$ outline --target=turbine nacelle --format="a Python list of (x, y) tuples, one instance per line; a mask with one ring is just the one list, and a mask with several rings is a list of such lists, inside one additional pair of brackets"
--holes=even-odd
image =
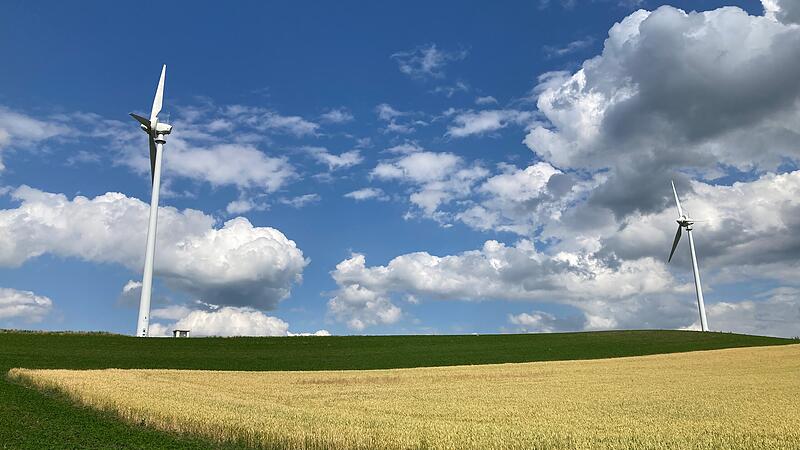
[(164, 88), (166, 66), (164, 64), (156, 91), (151, 112), (149, 119), (133, 113), (129, 113), (140, 125), (141, 129), (148, 134), (149, 148), (151, 171), (151, 184), (154, 180), (155, 172), (155, 162), (157, 154), (157, 143), (164, 144), (166, 135), (171, 134), (172, 126), (168, 124), (159, 122), (158, 116), (161, 111), (163, 102)]
[(155, 133), (157, 135), (166, 135), (170, 133), (172, 129), (172, 126), (168, 124), (160, 122), (156, 124)]
[(129, 114), (140, 123), (140, 129), (146, 133), (154, 137), (158, 135), (165, 135), (170, 134), (173, 127), (167, 123), (159, 122), (157, 117), (152, 123), (142, 116), (132, 113)]

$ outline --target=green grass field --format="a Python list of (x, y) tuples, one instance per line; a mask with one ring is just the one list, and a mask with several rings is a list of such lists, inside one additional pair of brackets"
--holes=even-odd
[[(108, 368), (160, 368), (228, 370), (291, 370), (370, 369), (587, 359), (796, 343), (792, 340), (731, 334), (666, 331), (623, 331), (615, 332), (520, 335), (351, 337), (158, 339), (143, 340), (125, 336), (95, 334), (91, 335), (68, 334), (0, 333), (0, 371), (5, 374), (11, 367), (85, 369)], [(118, 420), (112, 415), (76, 406), (57, 395), (46, 395), (9, 382), (4, 377), (0, 382), (0, 448), (211, 448), (216, 446), (196, 437), (167, 434)]]

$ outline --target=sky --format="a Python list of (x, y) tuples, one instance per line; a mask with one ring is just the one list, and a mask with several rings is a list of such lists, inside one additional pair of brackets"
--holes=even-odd
[(175, 127), (165, 146), (150, 335), (187, 327), (195, 335), (390, 334), (514, 333), (620, 329), (699, 329), (688, 242), (682, 240), (671, 263), (666, 263), (678, 218), (669, 181), (674, 180), (685, 208), (698, 221), (694, 232), (711, 330), (792, 337), (800, 334), (800, 7), (793, 1), (542, 0), (511, 2), (239, 2), (223, 7), (211, 2), (80, 3), (10, 1), (0, 22), (0, 220), (0, 328), (135, 332), (150, 196), (147, 139), (127, 113), (148, 114), (161, 66), (167, 64), (163, 118)]

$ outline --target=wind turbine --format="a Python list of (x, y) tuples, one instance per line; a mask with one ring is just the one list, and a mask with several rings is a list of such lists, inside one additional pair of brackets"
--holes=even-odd
[(140, 337), (147, 337), (149, 329), (149, 320), (152, 285), (152, 280), (155, 246), (162, 160), (163, 146), (166, 142), (166, 137), (172, 130), (172, 126), (168, 124), (159, 122), (158, 115), (162, 108), (166, 67), (165, 64), (162, 69), (149, 120), (141, 116), (131, 113), (132, 117), (140, 123), (140, 128), (148, 134), (150, 158), (152, 190), (145, 258), (140, 304), (137, 326), (136, 335)]
[(688, 215), (683, 212), (675, 186), (673, 181), (671, 183), (679, 215), (677, 220), (678, 226), (668, 261), (669, 263), (673, 255), (680, 240), (683, 228), (685, 228), (688, 238), (691, 254), (691, 258), (695, 283), (697, 300), (700, 317), (702, 331), (709, 331), (707, 321), (701, 284), (698, 264), (696, 256), (694, 241), (692, 235), (692, 226), (696, 221), (692, 220)]

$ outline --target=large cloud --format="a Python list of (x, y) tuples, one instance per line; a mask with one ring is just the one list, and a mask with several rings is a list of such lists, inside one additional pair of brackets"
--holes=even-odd
[[(672, 203), (669, 181), (674, 179), (682, 193), (694, 188), (691, 179), (727, 182), (749, 172), (756, 176), (797, 166), (800, 152), (800, 26), (787, 24), (784, 16), (794, 10), (794, 3), (776, 0), (767, 5), (767, 16), (752, 16), (737, 7), (690, 13), (666, 6), (651, 12), (639, 10), (612, 27), (601, 54), (584, 62), (576, 73), (552, 72), (541, 75), (535, 91), (539, 113), (524, 141), (543, 160), (524, 168), (500, 164), (500, 173), (478, 185), (488, 170), (466, 182), (434, 184), (421, 179), (425, 174), (408, 168), (417, 160), (432, 171), (439, 171), (438, 180), (452, 180), (457, 167), (469, 167), (469, 162), (451, 153), (413, 152), (403, 158), (382, 162), (372, 173), (379, 178), (401, 180), (419, 186), (408, 199), (427, 215), (446, 225), (458, 220), (480, 231), (507, 231), (535, 239), (540, 228), (549, 228), (547, 237), (562, 240), (584, 239), (575, 232), (587, 231), (590, 238), (613, 233), (631, 216), (660, 212)], [(494, 131), (517, 119), (529, 124), (536, 116), (515, 110), (450, 112), (455, 119), (448, 132), (452, 137)], [(570, 232), (560, 234), (555, 229), (566, 226)], [(518, 187), (519, 192), (498, 185)]]
[[(625, 221), (597, 227), (581, 228), (585, 218), (569, 216), (550, 220), (541, 237), (552, 242), (539, 251), (531, 241), (523, 240), (512, 246), (489, 240), (481, 249), (440, 257), (422, 251), (398, 256), (384, 266), (367, 266), (365, 255), (356, 254), (340, 263), (332, 274), (339, 287), (328, 307), (334, 315), (354, 328), (397, 321), (403, 313), (393, 300), (408, 294), (418, 298), (476, 301), (503, 299), (542, 303), (556, 303), (577, 309), (580, 317), (562, 317), (540, 312), (515, 316), (509, 322), (519, 331), (576, 329), (639, 328), (669, 328), (690, 327), (697, 318), (685, 240), (670, 268), (665, 262), (676, 227), (674, 206), (670, 205), (654, 213), (630, 215)], [(780, 310), (797, 305), (784, 299), (778, 306), (761, 309), (754, 329), (740, 326), (759, 304), (772, 305), (767, 302), (720, 307), (713, 286), (742, 280), (759, 280), (791, 286), (798, 284), (800, 240), (800, 171), (780, 175), (766, 174), (757, 180), (724, 186), (693, 182), (693, 191), (684, 196), (684, 207), (695, 217), (708, 219), (695, 225), (695, 233), (709, 304), (709, 320), (713, 329), (778, 334), (786, 333), (786, 328), (771, 328), (770, 321), (781, 321)], [(488, 185), (487, 189), (525, 197), (511, 177)], [(390, 322), (381, 315), (391, 311)]]
[[(161, 207), (159, 211), (158, 239), (155, 273), (172, 287), (194, 295), (209, 303), (224, 305), (247, 305), (265, 309), (273, 308), (279, 301), (289, 295), (292, 284), (299, 281), (307, 261), (296, 245), (279, 231), (268, 227), (254, 227), (247, 219), (239, 217), (228, 221), (220, 228), (216, 228), (213, 218), (199, 211)], [(13, 191), (12, 197), (21, 204), (16, 208), (0, 211), (0, 265), (14, 267), (45, 253), (97, 262), (119, 263), (134, 271), (141, 271), (149, 205), (119, 193), (108, 193), (91, 199), (79, 196), (70, 200), (65, 195), (48, 193), (24, 186)]]
[[(429, 298), (474, 301), (504, 299), (530, 301), (567, 303), (583, 310), (591, 327), (615, 326), (635, 306), (625, 303), (634, 298), (657, 298), (663, 294), (678, 291), (688, 291), (686, 286), (678, 285), (663, 264), (651, 258), (644, 258), (634, 261), (615, 261), (613, 265), (600, 260), (587, 253), (561, 253), (550, 255), (538, 251), (530, 241), (523, 240), (511, 247), (496, 241), (487, 241), (482, 249), (441, 257), (422, 252), (407, 254), (396, 257), (385, 266), (366, 267), (365, 255), (356, 254), (338, 264), (332, 275), (340, 288), (329, 303), (329, 309), (339, 320), (347, 320), (351, 328), (362, 329), (364, 324), (391, 323), (399, 318), (401, 310), (390, 301), (393, 294), (403, 294)], [(614, 317), (615, 308), (622, 310)]]
[(742, 333), (770, 335), (788, 337), (800, 336), (800, 289), (791, 287), (784, 287), (775, 289), (757, 296), (755, 299), (743, 301), (727, 301), (719, 302), (708, 307), (709, 315), (714, 318), (717, 329), (726, 330), (735, 330)]
[(26, 322), (36, 322), (40, 321), (51, 311), (53, 303), (48, 297), (37, 295), (30, 291), (25, 291), (8, 288), (0, 288), (0, 320), (20, 319)]
[(800, 24), (800, 4), (795, 0), (762, 0), (765, 10), (767, 16), (774, 18), (788, 24), (792, 23), (796, 24)]
[(615, 212), (618, 216), (637, 211), (651, 211), (662, 208), (669, 199), (662, 187), (678, 169), (694, 171), (706, 177), (715, 178), (728, 166), (743, 170), (774, 170), (789, 157), (796, 161), (800, 153), (797, 143), (800, 136), (798, 101), (800, 97), (800, 29), (762, 16), (751, 16), (737, 7), (722, 8), (713, 11), (687, 13), (665, 5), (653, 12), (637, 11), (611, 28), (602, 54), (584, 62), (582, 68), (573, 75), (547, 79), (539, 94), (537, 105), (549, 123), (533, 127), (525, 141), (529, 147), (557, 167), (597, 170), (611, 169), (609, 180), (594, 193), (594, 202)]
[(191, 336), (330, 336), (328, 330), (319, 330), (313, 333), (293, 333), (289, 331), (289, 324), (281, 319), (267, 315), (260, 311), (246, 307), (233, 307), (229, 306), (218, 308), (214, 307), (201, 309), (190, 308), (184, 305), (175, 305), (168, 307), (152, 310), (152, 317), (156, 319), (175, 320), (171, 323), (155, 322), (151, 325), (150, 336), (170, 336), (174, 329), (189, 330)]
[[(192, 336), (284, 336), (288, 335), (289, 324), (282, 320), (265, 314), (259, 311), (250, 308), (234, 307), (223, 307), (216, 310), (196, 310), (178, 311), (178, 317), (172, 316), (164, 316), (163, 311), (160, 317), (170, 319), (179, 319), (175, 322), (167, 325), (156, 323), (151, 332), (152, 336), (165, 335), (170, 335), (172, 329), (190, 330)], [(153, 317), (158, 318), (159, 311), (154, 309)]]
[[(692, 192), (684, 196), (683, 206), (693, 217), (704, 221), (694, 225), (698, 250), (703, 258), (703, 266), (728, 272), (748, 271), (761, 277), (792, 281), (787, 273), (800, 268), (797, 258), (800, 251), (800, 170), (779, 175), (767, 174), (752, 182), (738, 182), (728, 186), (692, 182)], [(657, 213), (631, 216), (621, 225), (620, 230), (604, 240), (604, 250), (626, 259), (648, 256), (665, 255), (669, 249), (664, 243), (669, 242), (675, 232), (677, 211), (671, 206)], [(677, 253), (678, 262), (688, 263), (687, 252)]]
[[(798, 282), (800, 243), (800, 170), (782, 174), (768, 173), (751, 182), (736, 182), (729, 186), (692, 181), (690, 190), (682, 193), (683, 209), (700, 221), (694, 227), (695, 240), (706, 287), (722, 286), (729, 283), (756, 281), (775, 286), (796, 286)], [(672, 204), (651, 213), (633, 213), (618, 221), (606, 210), (588, 207), (579, 207), (568, 210), (560, 219), (547, 222), (539, 238), (551, 243), (553, 251), (590, 251), (602, 260), (631, 261), (649, 257), (662, 261), (666, 260), (676, 229), (677, 208)], [(687, 244), (684, 238), (672, 262), (672, 271), (688, 279), (690, 263)]]
[[(776, 0), (766, 16), (751, 16), (737, 7), (689, 13), (670, 7), (635, 12), (611, 29), (602, 54), (585, 62), (577, 73), (555, 72), (542, 75), (535, 91), (541, 121), (532, 125), (524, 142), (543, 160), (524, 168), (501, 164), (493, 176), (486, 170), (457, 189), (439, 190), (433, 188), (470, 163), (457, 155), (416, 150), (380, 164), (372, 173), (375, 178), (403, 181), (413, 186), (409, 200), (442, 224), (457, 219), (481, 231), (510, 231), (529, 238), (511, 246), (488, 240), (484, 248), (441, 257), (422, 252), (397, 256), (385, 265), (367, 266), (364, 255), (357, 254), (339, 264), (332, 274), (339, 287), (328, 305), (334, 316), (356, 328), (398, 321), (404, 314), (396, 300), (408, 295), (423, 299), (491, 300), (502, 299), (561, 304), (578, 311), (579, 319), (536, 311), (509, 317), (515, 330), (634, 327), (691, 327), (696, 317), (687, 250), (682, 246), (671, 268), (664, 263), (677, 225), (669, 181), (674, 178), (692, 216), (708, 221), (697, 224), (695, 233), (708, 299), (709, 319), (713, 329), (785, 334), (786, 328), (768, 328), (797, 303), (752, 299), (737, 303), (715, 292), (715, 288), (753, 280), (788, 289), (797, 285), (800, 221), (800, 172), (796, 171), (800, 149), (800, 27), (792, 24), (793, 3)], [(473, 114), (454, 122), (452, 136), (496, 131), (504, 126), (499, 113)], [(753, 329), (742, 326), (754, 310), (763, 312)]]

